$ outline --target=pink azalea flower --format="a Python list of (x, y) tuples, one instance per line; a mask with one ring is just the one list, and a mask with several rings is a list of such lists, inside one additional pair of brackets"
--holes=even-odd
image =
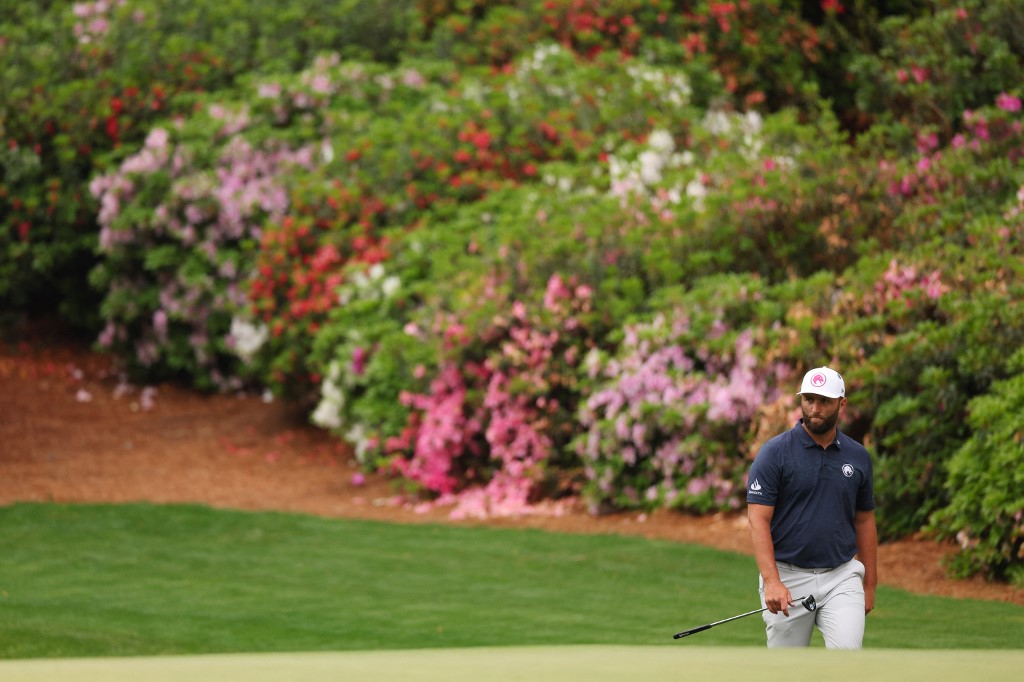
[(365, 370), (365, 367), (367, 359), (367, 351), (361, 347), (358, 347), (353, 350), (352, 357), (352, 371), (357, 376), (361, 376)]
[(999, 95), (996, 100), (997, 107), (1005, 111), (1013, 113), (1021, 111), (1022, 103), (1020, 98), (1008, 94), (1004, 92)]

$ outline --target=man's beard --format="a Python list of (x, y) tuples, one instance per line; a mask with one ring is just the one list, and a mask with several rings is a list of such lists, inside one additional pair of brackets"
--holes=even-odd
[(836, 425), (839, 414), (839, 409), (831, 415), (826, 417), (821, 417), (822, 421), (818, 424), (814, 423), (805, 410), (803, 414), (804, 418), (804, 423), (811, 432), (818, 435), (828, 434)]

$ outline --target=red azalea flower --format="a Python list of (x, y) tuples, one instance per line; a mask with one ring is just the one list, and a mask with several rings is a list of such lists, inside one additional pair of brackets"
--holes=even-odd
[(487, 148), (490, 146), (491, 138), (490, 134), (485, 130), (476, 133), (473, 137), (473, 143), (478, 149), (482, 150)]

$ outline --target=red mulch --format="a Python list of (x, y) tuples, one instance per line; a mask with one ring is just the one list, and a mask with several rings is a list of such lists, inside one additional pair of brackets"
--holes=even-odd
[[(324, 432), (309, 425), (302, 414), (280, 402), (265, 403), (257, 397), (207, 396), (172, 386), (159, 386), (149, 410), (138, 389), (124, 394), (110, 359), (54, 332), (35, 329), (0, 343), (0, 506), (18, 501), (86, 502), (191, 502), (226, 508), (304, 512), (325, 516), (404, 522), (483, 524), (582, 533), (618, 533), (702, 544), (749, 554), (745, 517), (741, 514), (696, 517), (672, 512), (594, 517), (579, 508), (561, 516), (535, 516), (484, 521), (450, 521), (444, 508), (421, 513), (394, 503), (393, 482), (372, 474), (358, 482), (358, 470), (345, 447)], [(919, 537), (881, 545), (879, 561), (880, 583), (919, 593), (1002, 601), (1024, 605), (1024, 589), (976, 580), (949, 580), (940, 563), (955, 547)]]

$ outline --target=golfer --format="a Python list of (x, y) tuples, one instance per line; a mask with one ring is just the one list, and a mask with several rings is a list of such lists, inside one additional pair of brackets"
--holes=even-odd
[[(874, 607), (877, 578), (877, 533), (874, 515), (873, 472), (868, 450), (839, 431), (836, 422), (847, 403), (843, 376), (826, 366), (806, 372), (799, 393), (803, 418), (791, 429), (767, 441), (760, 450), (750, 469), (747, 494), (750, 533), (760, 577), (759, 583), (768, 648), (808, 646), (815, 624), (822, 633), (827, 649), (861, 649), (866, 616)], [(793, 603), (794, 597), (814, 596), (818, 605), (815, 612)]]

